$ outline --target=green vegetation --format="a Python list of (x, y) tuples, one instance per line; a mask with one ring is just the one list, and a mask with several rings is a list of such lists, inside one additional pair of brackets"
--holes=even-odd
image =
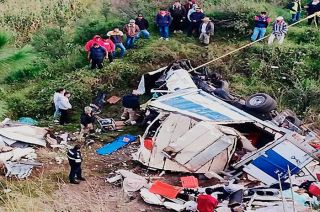
[[(88, 63), (83, 45), (96, 34), (102, 35), (116, 26), (122, 26), (139, 12), (143, 12), (148, 20), (152, 23), (156, 11), (160, 6), (159, 1), (151, 0), (133, 0), (123, 4), (115, 1), (99, 0), (74, 0), (70, 1), (58, 0), (21, 0), (19, 5), (16, 1), (1, 1), (0, 6), (0, 25), (4, 30), (13, 32), (10, 46), (21, 49), (13, 54), (8, 50), (0, 51), (11, 56), (11, 69), (1, 69), (1, 84), (0, 94), (1, 98), (0, 115), (6, 114), (14, 118), (22, 116), (29, 116), (39, 119), (48, 119), (52, 114), (53, 108), (51, 99), (55, 89), (62, 86), (72, 92), (72, 102), (75, 112), (74, 116), (76, 121), (80, 108), (86, 105), (99, 90), (104, 90), (111, 94), (122, 95), (136, 85), (142, 73), (153, 70), (167, 64), (176, 59), (187, 58), (197, 65), (212, 59), (249, 42), (253, 22), (252, 17), (263, 10), (268, 11), (270, 16), (273, 20), (280, 14), (289, 20), (290, 14), (284, 8), (288, 1), (224, 0), (213, 0), (199, 1), (204, 7), (205, 13), (216, 21), (216, 32), (211, 45), (207, 50), (198, 45), (197, 40), (181, 35), (174, 35), (169, 42), (158, 40), (158, 33), (155, 26), (151, 24), (151, 30), (152, 36), (150, 40), (141, 40), (137, 42), (138, 49), (129, 52), (123, 60), (116, 60), (111, 66), (106, 62), (103, 70), (95, 71), (88, 70)], [(281, 109), (288, 107), (296, 111), (302, 118), (306, 118), (310, 121), (319, 121), (320, 86), (320, 64), (318, 57), (320, 50), (320, 35), (318, 29), (307, 26), (305, 22), (291, 28), (284, 45), (270, 47), (263, 43), (257, 44), (241, 52), (210, 65), (210, 69), (218, 71), (230, 81), (234, 92), (244, 97), (257, 92), (268, 92), (277, 99)], [(9, 41), (7, 36), (0, 37), (0, 48)], [(165, 5), (171, 1), (160, 1)], [(28, 65), (22, 62), (28, 60)], [(111, 110), (116, 113), (119, 109)]]

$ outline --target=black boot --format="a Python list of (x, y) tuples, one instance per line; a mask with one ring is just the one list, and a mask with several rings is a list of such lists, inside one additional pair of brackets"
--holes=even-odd
[(86, 179), (82, 177), (78, 177), (80, 178), (76, 178), (81, 181), (86, 181)]
[(79, 182), (73, 179), (74, 180), (70, 180), (70, 183), (73, 184), (79, 184)]

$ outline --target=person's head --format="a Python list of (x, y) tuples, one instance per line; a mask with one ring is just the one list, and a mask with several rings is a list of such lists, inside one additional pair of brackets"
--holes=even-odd
[(95, 48), (99, 48), (100, 45), (98, 43), (94, 43), (93, 46)]
[(265, 17), (267, 14), (267, 13), (263, 11), (260, 13), (261, 17)]
[(281, 16), (280, 16), (276, 18), (276, 21), (280, 23), (281, 22), (283, 22), (284, 18)]
[(180, 0), (175, 0), (174, 5), (174, 6), (178, 7), (181, 6)]
[(201, 20), (205, 23), (206, 23), (210, 22), (210, 18), (208, 17), (206, 17)]
[(56, 91), (57, 93), (64, 94), (65, 90), (64, 88), (58, 88)]
[(66, 91), (64, 94), (65, 97), (70, 98), (71, 94), (71, 93)]
[(74, 147), (75, 150), (80, 150), (81, 149), (81, 145), (80, 144), (76, 144)]
[(97, 42), (98, 41), (101, 39), (101, 36), (97, 35), (95, 35), (94, 38)]
[(201, 8), (197, 6), (195, 8), (196, 13), (197, 12), (201, 12)]
[(138, 14), (137, 18), (140, 20), (143, 19), (143, 15), (142, 14)]
[(165, 16), (167, 13), (166, 9), (162, 8), (160, 10), (160, 14), (161, 16)]
[(92, 110), (93, 109), (89, 106), (87, 106), (84, 108), (84, 112), (87, 114), (91, 114)]
[(135, 24), (135, 20), (133, 19), (132, 18), (129, 22), (130, 26), (131, 25)]
[(207, 188), (206, 187), (205, 192), (207, 195), (210, 195), (215, 191), (211, 188)]
[(114, 30), (113, 31), (117, 33), (120, 31), (119, 28), (120, 27), (114, 27)]

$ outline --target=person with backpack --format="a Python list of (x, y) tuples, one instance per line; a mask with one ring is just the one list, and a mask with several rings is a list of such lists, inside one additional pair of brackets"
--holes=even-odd
[(268, 26), (271, 21), (271, 19), (267, 16), (267, 12), (264, 12), (264, 11), (260, 13), (261, 14), (254, 17), (255, 25), (252, 36), (251, 37), (251, 41), (255, 41), (264, 37), (266, 32), (266, 30)]
[(282, 44), (284, 41), (285, 36), (287, 33), (287, 23), (285, 22), (283, 17), (280, 16), (276, 18), (276, 20), (273, 25), (273, 29), (272, 33), (269, 38), (268, 43), (269, 45), (273, 44), (275, 38), (276, 39), (277, 39), (279, 44)]
[(157, 15), (155, 20), (156, 24), (159, 28), (160, 35), (160, 39), (163, 39), (167, 41), (169, 40), (169, 26), (171, 25), (172, 19), (172, 18), (169, 12), (164, 9), (161, 9)]
[(186, 17), (186, 12), (185, 8), (181, 5), (180, 0), (176, 0), (172, 6), (170, 7), (169, 11), (172, 17), (172, 21), (171, 28), (174, 34), (175, 33), (182, 33), (182, 32), (184, 21)]
[(294, 23), (300, 20), (302, 6), (301, 5), (301, 0), (293, 0), (289, 5), (288, 3), (287, 9), (289, 9), (292, 16), (291, 21), (293, 23)]

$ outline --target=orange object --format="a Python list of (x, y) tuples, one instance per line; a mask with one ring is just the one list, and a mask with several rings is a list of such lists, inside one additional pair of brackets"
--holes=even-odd
[(153, 183), (149, 190), (151, 192), (155, 194), (158, 194), (162, 196), (166, 197), (170, 199), (172, 199), (176, 198), (176, 197), (181, 190), (181, 188), (175, 187), (171, 185), (160, 181), (155, 181), (157, 182)]
[(186, 177), (182, 177), (180, 178), (182, 183), (182, 187), (187, 188), (195, 188), (199, 187), (199, 184), (198, 179), (193, 176), (188, 176)]
[(146, 138), (144, 141), (144, 147), (149, 150), (151, 151), (153, 148), (153, 140), (150, 138)]
[(108, 100), (107, 98), (107, 102), (110, 104), (115, 104), (119, 101), (120, 101), (121, 98), (116, 96), (111, 96)]

